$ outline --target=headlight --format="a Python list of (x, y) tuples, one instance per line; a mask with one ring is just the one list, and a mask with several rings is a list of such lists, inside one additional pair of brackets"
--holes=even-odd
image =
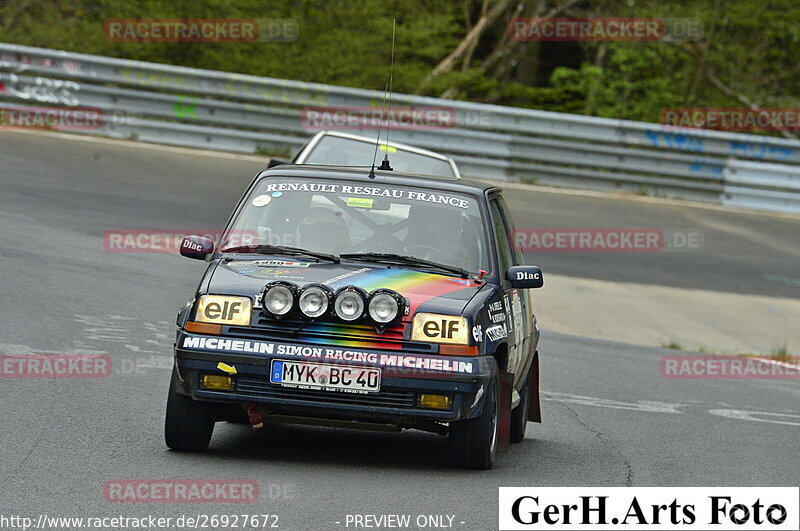
[(296, 289), (294, 285), (284, 282), (274, 282), (266, 285), (262, 297), (262, 305), (264, 310), (275, 316), (283, 316), (293, 308)]
[(354, 321), (363, 316), (365, 307), (366, 294), (360, 289), (353, 286), (348, 286), (338, 291), (334, 304), (334, 309), (337, 316), (344, 321)]
[(194, 321), (224, 325), (230, 325), (249, 326), (251, 321), (252, 303), (249, 297), (226, 296), (220, 295), (202, 295), (198, 301)]
[(469, 340), (468, 324), (466, 318), (460, 316), (446, 315), (427, 313), (418, 313), (414, 316), (412, 332), (412, 340), (440, 343), (445, 343), (467, 345)]
[(315, 318), (325, 314), (328, 310), (332, 294), (330, 288), (322, 285), (309, 285), (302, 289), (299, 298), (298, 306), (303, 314), (310, 318)]
[(372, 292), (370, 295), (368, 310), (370, 318), (375, 322), (379, 324), (389, 324), (398, 319), (401, 315), (405, 305), (404, 299), (394, 291), (386, 289), (379, 289)]

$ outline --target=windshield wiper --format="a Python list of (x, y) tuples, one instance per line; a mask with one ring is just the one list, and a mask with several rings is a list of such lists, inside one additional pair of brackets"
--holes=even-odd
[(392, 253), (385, 253), (365, 252), (363, 253), (349, 253), (341, 254), (340, 257), (346, 259), (372, 261), (378, 263), (383, 263), (401, 265), (416, 265), (436, 268), (451, 273), (456, 274), (464, 278), (469, 278), (469, 272), (460, 267), (448, 265), (411, 256)]
[(260, 244), (258, 245), (246, 245), (234, 246), (221, 249), (219, 252), (224, 253), (233, 253), (231, 252), (268, 254), (294, 256), (307, 256), (336, 263), (340, 262), (339, 257), (335, 255), (313, 251), (296, 247)]

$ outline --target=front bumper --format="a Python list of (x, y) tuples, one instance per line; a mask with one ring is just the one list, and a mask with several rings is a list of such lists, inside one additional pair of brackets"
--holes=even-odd
[[(490, 376), (492, 358), (488, 356), (455, 357), (404, 352), (397, 350), (381, 350), (268, 340), (258, 340), (227, 336), (207, 336), (179, 331), (175, 347), (176, 363), (180, 381), (179, 392), (199, 401), (215, 403), (216, 410), (224, 410), (224, 406), (239, 406), (230, 409), (241, 412), (243, 405), (255, 405), (271, 414), (395, 424), (400, 426), (411, 425), (417, 420), (448, 422), (479, 415), (482, 404), (483, 389)], [(336, 391), (291, 388), (271, 383), (269, 377), (272, 359), (301, 360), (317, 363), (349, 365), (380, 368), (382, 372), (380, 392), (367, 394), (353, 394)], [(202, 374), (226, 374), (217, 367), (220, 362), (236, 367), (233, 391), (213, 391), (200, 388), (199, 382)], [(420, 408), (417, 400), (420, 393), (450, 394), (453, 398), (452, 408), (448, 411)]]

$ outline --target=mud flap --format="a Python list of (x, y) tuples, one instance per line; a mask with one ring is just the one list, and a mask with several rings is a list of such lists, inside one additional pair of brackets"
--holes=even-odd
[(542, 423), (541, 410), (540, 381), (539, 360), (538, 349), (534, 354), (534, 355), (531, 365), (529, 377), (529, 395), (530, 399), (529, 404), (528, 420), (533, 422)]
[(504, 453), (508, 452), (510, 444), (511, 418), (511, 410), (514, 374), (506, 372), (500, 372), (500, 376), (499, 380), (500, 384), (499, 394), (498, 443), (498, 451)]

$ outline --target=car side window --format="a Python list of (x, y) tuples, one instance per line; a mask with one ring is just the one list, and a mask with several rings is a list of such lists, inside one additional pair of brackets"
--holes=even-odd
[(499, 277), (504, 278), (506, 269), (510, 266), (513, 260), (512, 250), (509, 241), (507, 226), (497, 197), (495, 196), (490, 201), (490, 213), (492, 220), (492, 224), (496, 242), (498, 255)]
[(298, 149), (294, 151), (290, 160), (292, 162), (296, 161), (300, 154), (307, 148), (311, 141), (315, 137), (312, 137), (312, 138), (308, 140)]
[(513, 265), (525, 265), (524, 257), (521, 249), (516, 240), (516, 229), (509, 209), (501, 193), (497, 198), (497, 202), (506, 226), (512, 257)]

